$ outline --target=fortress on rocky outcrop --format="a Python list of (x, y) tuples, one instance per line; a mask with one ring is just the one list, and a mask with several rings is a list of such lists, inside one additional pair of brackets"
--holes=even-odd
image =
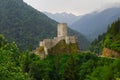
[(75, 43), (77, 42), (77, 37), (75, 36), (69, 36), (68, 33), (68, 27), (66, 23), (60, 23), (59, 25), (58, 23), (57, 32), (57, 37), (55, 37), (52, 39), (45, 39), (42, 41), (40, 41), (39, 46), (39, 47), (43, 47), (44, 51), (44, 55), (48, 55), (49, 54), (48, 50), (55, 46), (57, 44), (62, 40), (66, 40), (65, 41), (66, 44)]

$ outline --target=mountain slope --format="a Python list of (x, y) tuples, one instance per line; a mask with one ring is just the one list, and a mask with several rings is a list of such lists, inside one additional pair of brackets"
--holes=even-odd
[(95, 39), (92, 43), (90, 49), (90, 50), (95, 52), (96, 53), (102, 53), (103, 56), (110, 57), (120, 57), (120, 19), (118, 19), (118, 20), (112, 23), (109, 27), (106, 33), (103, 34), (98, 37), (98, 39)]
[[(55, 33), (56, 27), (57, 22), (54, 21), (50, 19), (45, 15), (44, 14), (39, 12), (26, 4), (21, 0), (0, 0), (0, 18), (1, 16), (0, 21), (0, 33), (5, 35), (8, 40), (13, 41), (15, 41), (21, 48), (29, 46), (33, 47), (32, 46), (36, 47), (32, 44), (38, 44), (38, 40), (40, 40), (44, 38), (51, 37), (50, 35), (54, 35), (56, 32)], [(48, 31), (50, 32), (45, 32)], [(53, 33), (52, 31), (53, 29)]]
[(107, 48), (112, 49), (120, 53), (120, 19), (111, 24), (111, 28), (110, 26), (107, 32), (107, 34), (104, 41), (104, 46)]
[(108, 8), (104, 10), (98, 12), (94, 12), (83, 16), (77, 21), (71, 25), (71, 28), (76, 30), (87, 36), (87, 38), (92, 40), (98, 36), (100, 34), (101, 34), (107, 30), (107, 28), (108, 24), (109, 24), (119, 18), (117, 17), (120, 17), (120, 7), (111, 7), (113, 8)]
[(103, 56), (110, 57), (117, 57), (115, 58), (120, 57), (120, 19), (118, 20), (111, 24), (111, 25), (108, 30), (106, 34), (105, 39), (103, 43), (104, 44), (104, 48), (102, 54)]
[[(51, 19), (44, 14), (36, 10), (29, 6), (25, 3), (24, 4), (23, 0), (0, 0), (0, 34), (4, 34), (6, 38), (10, 41), (15, 41), (17, 44), (21, 49), (25, 49), (29, 47), (30, 48), (32, 49), (38, 46), (39, 41), (44, 39), (46, 38), (50, 38), (54, 36), (56, 36), (57, 30), (57, 22)], [(85, 43), (89, 43), (88, 42), (85, 38), (85, 37), (78, 33), (77, 33), (74, 31), (70, 29), (69, 30), (73, 33), (71, 34), (76, 34), (81, 38), (83, 38), (78, 40), (81, 41), (83, 39)], [(82, 44), (81, 47), (85, 45), (87, 44)]]
[(65, 22), (69, 25), (70, 25), (76, 21), (81, 17), (79, 16), (77, 16), (73, 14), (69, 13), (64, 13), (66, 12), (61, 13), (57, 13), (53, 14), (48, 12), (44, 12), (47, 16), (57, 21), (58, 22)]

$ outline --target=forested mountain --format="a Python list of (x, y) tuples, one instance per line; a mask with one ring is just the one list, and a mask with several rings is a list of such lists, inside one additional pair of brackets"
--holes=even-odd
[[(42, 40), (46, 38), (50, 38), (54, 36), (56, 36), (57, 28), (57, 22), (51, 19), (44, 14), (36, 10), (30, 6), (23, 2), (23, 0), (0, 0), (0, 34), (4, 34), (8, 41), (15, 41), (17, 44), (21, 49), (32, 48), (32, 49), (38, 46), (40, 40)], [(78, 36), (79, 38), (80, 45), (82, 49), (85, 49), (89, 43), (85, 37), (77, 32), (70, 29), (69, 28), (70, 33)]]
[(102, 33), (107, 31), (108, 24), (110, 24), (114, 21), (118, 19), (119, 16), (120, 18), (120, 7), (111, 7), (113, 8), (109, 8), (99, 11), (88, 14), (87, 14), (83, 16), (77, 21), (71, 25), (71, 28), (76, 30), (87, 36), (88, 39), (91, 40), (92, 40), (98, 37), (99, 34), (103, 34)]
[[(110, 27), (109, 27), (105, 37), (105, 41), (104, 39), (103, 44), (104, 49), (103, 50), (103, 54), (101, 55), (106, 56), (107, 55), (111, 57), (120, 57), (120, 19), (112, 23)], [(107, 51), (107, 52), (106, 53), (106, 51)], [(108, 53), (108, 51), (109, 51), (109, 52)]]
[(95, 53), (99, 53), (99, 52), (103, 54), (100, 54), (108, 57), (120, 57), (120, 19), (117, 20), (111, 24), (108, 28), (107, 32), (101, 35), (99, 35), (98, 39), (96, 39), (93, 41), (90, 49), (93, 51), (97, 52)]
[(106, 36), (104, 42), (104, 46), (106, 47), (114, 50), (120, 52), (120, 19), (116, 21), (111, 24), (111, 27), (110, 25), (106, 34)]
[(48, 12), (44, 12), (47, 16), (57, 21), (58, 22), (65, 22), (69, 24), (67, 25), (71, 25), (72, 24), (80, 18), (80, 16), (77, 16), (71, 13), (64, 13), (66, 12), (61, 13), (57, 13), (53, 14)]

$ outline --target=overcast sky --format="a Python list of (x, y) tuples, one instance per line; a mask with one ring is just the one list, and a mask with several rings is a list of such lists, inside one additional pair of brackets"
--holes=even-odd
[(63, 12), (72, 13), (78, 15), (80, 15), (92, 12), (93, 11), (95, 11), (99, 9), (104, 8), (115, 5), (120, 5), (120, 0), (23, 0), (28, 4), (32, 6), (38, 10), (43, 11), (45, 11), (53, 13), (59, 13)]

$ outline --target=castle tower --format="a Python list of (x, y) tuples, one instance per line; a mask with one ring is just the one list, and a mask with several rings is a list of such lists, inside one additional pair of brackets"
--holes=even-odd
[(59, 24), (58, 25), (58, 37), (63, 37), (67, 36), (67, 24), (65, 23), (61, 23)]

